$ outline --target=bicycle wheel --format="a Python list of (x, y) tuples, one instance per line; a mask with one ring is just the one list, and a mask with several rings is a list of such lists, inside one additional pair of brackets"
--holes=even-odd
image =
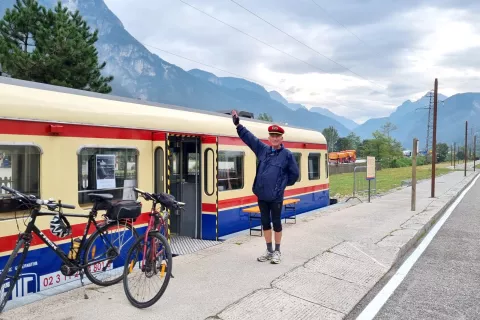
[[(117, 283), (121, 281), (123, 277), (123, 272), (124, 260), (130, 247), (138, 237), (137, 232), (130, 222), (122, 221), (113, 221), (97, 229), (88, 240), (84, 252), (83, 263), (88, 264), (98, 260), (99, 262), (84, 268), (85, 273), (88, 279), (93, 283), (102, 286), (109, 286)], [(106, 260), (103, 259), (110, 258)]]
[[(155, 231), (151, 231), (148, 235), (145, 243), (145, 235), (140, 236), (130, 249), (128, 255), (125, 265), (123, 282), (126, 295), (131, 304), (138, 308), (147, 308), (157, 302), (164, 293), (168, 285), (172, 271), (172, 252), (167, 240), (163, 235)], [(164, 280), (160, 286), (154, 282), (153, 286), (156, 287), (152, 290), (153, 297), (145, 298), (146, 294), (150, 292), (150, 288), (146, 288), (148, 279), (155, 281), (160, 280)], [(144, 299), (134, 293), (136, 289), (144, 295)], [(146, 253), (144, 258), (144, 249)]]
[[(17, 243), (7, 262), (6, 263), (0, 276), (0, 313), (2, 313), (13, 291), (15, 286), (23, 267), (23, 263), (26, 257), (29, 248), (24, 248), (23, 252), (20, 254), (20, 258), (15, 272), (9, 271), (16, 269), (13, 268), (15, 259), (18, 257), (20, 249), (24, 246), (25, 240), (21, 239)], [(6, 285), (8, 285), (8, 290), (6, 286)]]

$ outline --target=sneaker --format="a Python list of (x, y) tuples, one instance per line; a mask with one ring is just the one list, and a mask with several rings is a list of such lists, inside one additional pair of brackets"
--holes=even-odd
[(268, 251), (267, 249), (264, 254), (257, 258), (258, 261), (263, 262), (268, 261), (266, 260), (271, 260), (273, 255), (273, 253)]
[(272, 255), (271, 262), (273, 264), (279, 264), (281, 259), (281, 253), (278, 251), (274, 251)]

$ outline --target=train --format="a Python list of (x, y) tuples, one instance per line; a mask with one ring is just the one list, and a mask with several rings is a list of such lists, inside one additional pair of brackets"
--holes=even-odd
[(342, 150), (344, 151), (334, 152), (330, 152), (329, 155), (329, 162), (333, 164), (348, 163), (355, 163), (356, 161), (356, 150)]
[[(111, 193), (115, 200), (138, 200), (133, 187), (152, 192), (167, 192), (187, 205), (180, 215), (171, 215), (170, 235), (198, 239), (215, 240), (249, 228), (249, 217), (242, 209), (257, 205), (257, 199), (252, 191), (257, 161), (255, 155), (238, 136), (229, 114), (187, 108), (9, 78), (0, 76), (0, 153), (5, 160), (0, 163), (0, 183), (43, 199), (54, 198), (76, 206), (75, 210), (68, 209), (64, 212), (87, 213), (92, 206), (88, 193)], [(300, 175), (296, 183), (285, 190), (285, 198), (298, 198), (296, 215), (330, 205), (327, 141), (320, 131), (285, 125), (284, 146), (292, 151), (299, 166)], [(4, 192), (0, 191), (0, 270), (13, 249), (19, 231), (24, 225), (21, 217), (15, 218), (15, 208)], [(25, 269), (39, 279), (58, 270), (59, 259), (35, 238), (29, 254), (31, 268)], [(267, 143), (269, 123), (240, 115), (242, 124), (260, 139)], [(40, 231), (67, 249), (71, 239), (58, 239), (49, 232), (50, 217), (40, 217), (37, 221)], [(75, 237), (82, 233), (86, 220), (73, 217), (70, 221)], [(24, 291), (35, 292), (44, 289), (40, 280), (39, 285)], [(142, 202), (142, 210), (149, 211), (149, 203)], [(145, 221), (137, 221), (137, 228), (146, 227)]]

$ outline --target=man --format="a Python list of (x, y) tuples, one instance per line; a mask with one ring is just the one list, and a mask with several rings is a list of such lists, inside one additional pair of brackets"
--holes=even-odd
[[(284, 147), (282, 143), (283, 139), (284, 129), (277, 125), (273, 125), (268, 128), (270, 146), (262, 142), (243, 126), (239, 122), (239, 118), (236, 111), (233, 109), (232, 114), (233, 123), (237, 126), (237, 133), (244, 143), (248, 145), (255, 154), (259, 161), (255, 178), (252, 190), (258, 199), (258, 203), (261, 213), (261, 221), (264, 233), (267, 249), (264, 254), (257, 258), (258, 261), (263, 262), (269, 260), (273, 263), (280, 263), (281, 256), (280, 247), (282, 232), (281, 214), (285, 188), (294, 184), (297, 180), (299, 176), (299, 169), (292, 152)], [(272, 222), (275, 235), (275, 251), (272, 247)]]

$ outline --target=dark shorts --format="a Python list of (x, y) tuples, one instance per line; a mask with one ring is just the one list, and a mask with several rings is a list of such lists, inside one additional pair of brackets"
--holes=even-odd
[(281, 216), (283, 202), (270, 202), (259, 200), (258, 202), (261, 213), (261, 218), (262, 226), (264, 230), (270, 230), (272, 227), (273, 222), (273, 228), (276, 233), (282, 231)]

